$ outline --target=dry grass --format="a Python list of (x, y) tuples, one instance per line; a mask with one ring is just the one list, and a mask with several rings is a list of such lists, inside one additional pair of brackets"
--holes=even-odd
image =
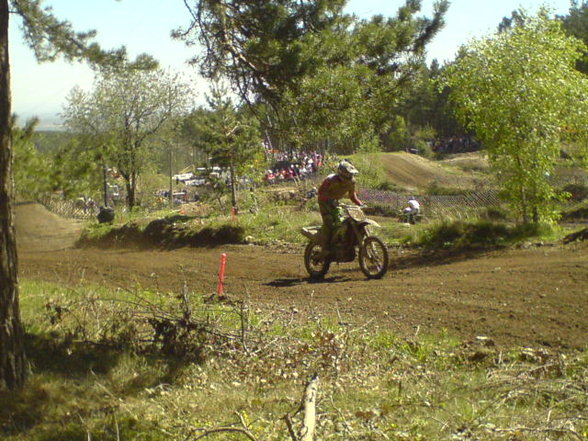
[[(488, 338), (462, 343), (447, 335), (417, 336), (407, 341), (367, 324), (358, 327), (325, 321), (310, 306), (300, 311), (261, 311), (250, 305), (210, 302), (190, 293), (191, 321), (208, 320), (213, 331), (204, 342), (207, 350), (201, 360), (168, 355), (143, 332), (139, 341), (122, 349), (120, 340), (100, 341), (94, 331), (117, 323), (112, 299), (119, 298), (117, 312), (136, 324), (135, 329), (148, 329), (145, 319), (164, 314), (185, 318), (185, 293), (172, 297), (150, 292), (146, 299), (157, 308), (137, 308), (136, 293), (105, 293), (92, 287), (69, 292), (53, 286), (24, 283), (22, 291), (23, 313), (30, 333), (29, 356), (35, 367), (26, 389), (17, 395), (0, 396), (0, 437), (5, 441), (94, 440), (191, 440), (201, 436), (211, 440), (242, 439), (271, 440), (289, 439), (283, 416), (294, 413), (299, 405), (305, 382), (315, 373), (320, 376), (317, 439), (326, 440), (584, 440), (588, 438), (588, 352), (547, 351), (529, 348), (498, 348)], [(55, 320), (55, 306), (67, 302), (70, 310)], [(235, 432), (205, 432), (215, 428), (235, 428)], [(80, 339), (80, 328), (86, 329), (84, 340)], [(53, 307), (46, 308), (50, 296)], [(297, 414), (293, 424), (301, 423)]]

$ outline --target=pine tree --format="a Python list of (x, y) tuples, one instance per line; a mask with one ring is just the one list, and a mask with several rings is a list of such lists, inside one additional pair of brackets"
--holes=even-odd
[(26, 361), (23, 342), (23, 330), (19, 309), (17, 272), (18, 266), (12, 208), (13, 191), (12, 170), (12, 155), (10, 70), (8, 30), (10, 13), (22, 17), (24, 37), (27, 43), (39, 61), (53, 61), (61, 56), (70, 61), (85, 60), (95, 66), (106, 66), (115, 67), (125, 65), (141, 68), (151, 68), (156, 64), (148, 55), (141, 55), (133, 64), (127, 63), (125, 48), (109, 51), (102, 50), (98, 44), (91, 41), (97, 34), (93, 31), (81, 33), (75, 32), (69, 22), (58, 20), (52, 13), (51, 8), (41, 8), (41, 0), (0, 0), (0, 389), (18, 389), (24, 385), (26, 377)]

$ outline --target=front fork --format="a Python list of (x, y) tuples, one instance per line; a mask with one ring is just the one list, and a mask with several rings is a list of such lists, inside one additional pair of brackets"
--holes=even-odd
[(371, 229), (369, 225), (364, 225), (360, 226), (354, 223), (351, 224), (356, 238), (357, 244), (355, 245), (361, 246), (366, 237), (370, 236), (371, 234)]

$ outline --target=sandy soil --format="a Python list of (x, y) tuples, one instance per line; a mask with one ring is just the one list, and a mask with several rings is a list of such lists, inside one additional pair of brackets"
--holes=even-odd
[(178, 292), (185, 283), (194, 293), (211, 294), (217, 290), (220, 253), (227, 253), (226, 292), (229, 297), (247, 299), (254, 307), (262, 310), (297, 315), (308, 314), (332, 315), (345, 322), (390, 328), (404, 336), (437, 333), (444, 330), (464, 340), (482, 336), (490, 337), (500, 346), (543, 346), (561, 349), (585, 348), (588, 344), (588, 243), (561, 245), (534, 246), (524, 249), (494, 251), (481, 254), (422, 258), (396, 249), (391, 249), (392, 267), (383, 280), (367, 281), (360, 272), (356, 264), (334, 265), (323, 283), (312, 283), (307, 279), (302, 260), (302, 249), (285, 251), (251, 246), (227, 246), (212, 248), (184, 248), (171, 251), (124, 249), (77, 249), (71, 247), (79, 230), (78, 225), (52, 215), (39, 206), (30, 204), (17, 206), (16, 217), (21, 277), (70, 285), (88, 282), (127, 289), (141, 288), (166, 292)]

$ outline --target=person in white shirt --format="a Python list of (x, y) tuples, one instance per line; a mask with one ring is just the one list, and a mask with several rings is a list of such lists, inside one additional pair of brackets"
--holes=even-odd
[(420, 212), (421, 207), (419, 202), (417, 201), (415, 197), (410, 197), (408, 203), (408, 207), (404, 208), (403, 213), (405, 218), (408, 223), (413, 224), (416, 222), (416, 217)]

